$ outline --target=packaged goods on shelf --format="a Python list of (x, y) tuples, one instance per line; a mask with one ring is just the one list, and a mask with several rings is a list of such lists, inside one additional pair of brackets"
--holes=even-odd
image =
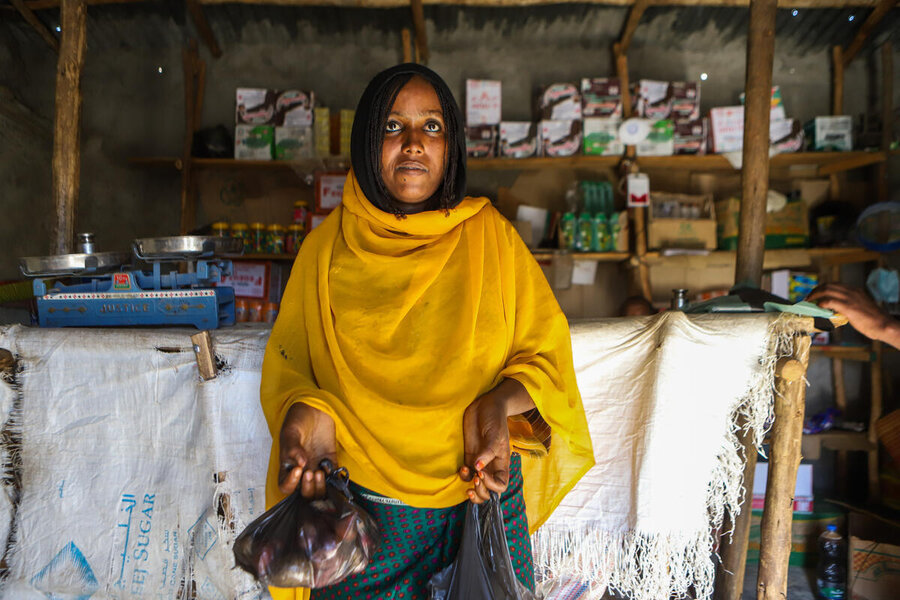
[(775, 150), (780, 153), (791, 152), (798, 152), (804, 149), (805, 138), (804, 131), (800, 126), (799, 121), (795, 119), (770, 120), (770, 143)]
[(540, 146), (539, 142), (538, 127), (537, 123), (527, 122), (501, 122), (500, 126), (499, 147), (499, 155), (503, 157), (516, 158), (526, 158), (539, 155)]
[(342, 200), (344, 184), (348, 175), (344, 172), (317, 172), (315, 178), (315, 211), (320, 214), (326, 214), (338, 206)]
[(700, 94), (701, 88), (699, 82), (671, 82), (670, 87), (670, 93), (672, 98), (671, 111), (671, 118), (677, 122), (683, 120), (693, 121), (700, 119)]
[[(771, 110), (770, 115), (770, 120), (782, 120), (787, 118), (780, 88), (780, 86), (772, 86), (771, 93), (771, 101), (770, 106)], [(742, 92), (739, 97), (741, 105), (745, 104), (745, 94)]]
[(849, 151), (853, 150), (852, 131), (852, 120), (850, 116), (819, 116), (808, 122), (804, 127), (805, 132), (809, 140), (810, 149), (816, 151)]
[(582, 113), (584, 118), (621, 118), (623, 113), (621, 88), (618, 78), (583, 78), (581, 82), (582, 106)]
[(331, 156), (331, 129), (330, 110), (326, 107), (318, 107), (314, 109), (314, 133), (315, 155), (320, 158)]
[[(766, 213), (765, 249), (800, 248), (809, 246), (809, 218), (807, 204), (801, 200), (787, 202), (782, 209)], [(740, 199), (737, 195), (716, 201), (715, 206), (717, 225), (718, 248), (725, 250), (736, 250), (739, 229)]]
[(352, 126), (355, 116), (355, 110), (347, 109), (341, 109), (339, 117), (339, 156), (350, 157), (350, 145)]
[[(813, 513), (813, 470), (811, 464), (802, 464), (798, 467), (795, 485), (793, 507), (793, 512), (808, 514)], [(768, 463), (760, 462), (756, 464), (752, 498), (752, 509), (761, 511), (764, 507), (768, 475)]]
[(466, 144), (467, 156), (474, 158), (487, 158), (497, 156), (498, 126), (490, 125), (478, 125), (466, 127)]
[(276, 102), (276, 124), (289, 127), (312, 127), (315, 103), (313, 92), (307, 92), (299, 90), (284, 90), (278, 92)]
[[(743, 142), (744, 106), (734, 106), (732, 107), (718, 107), (710, 110), (710, 127), (712, 142), (712, 149), (714, 153), (736, 152), (742, 150)], [(772, 119), (770, 121), (770, 142), (782, 144), (782, 151), (787, 151), (796, 146), (796, 139), (790, 141), (789, 137), (798, 135), (794, 131), (794, 126), (791, 119)], [(791, 132), (787, 139), (783, 136), (790, 126)]]
[(714, 250), (716, 246), (716, 236), (717, 224), (713, 198), (711, 194), (693, 195), (659, 192), (651, 192), (650, 197), (648, 219), (648, 247), (655, 249), (677, 248)]
[(582, 118), (582, 101), (580, 91), (576, 85), (569, 83), (556, 83), (543, 87), (540, 91), (537, 101), (538, 113), (541, 119), (553, 121), (577, 120)]
[(583, 122), (583, 150), (585, 155), (615, 156), (623, 154), (624, 146), (619, 137), (619, 128), (621, 124), (621, 120), (617, 118), (585, 118)]
[(501, 82), (492, 80), (481, 80), (467, 79), (466, 84), (466, 122), (468, 126), (491, 125), (499, 125), (501, 121)]
[(648, 135), (643, 141), (636, 143), (636, 152), (638, 156), (669, 156), (674, 154), (674, 126), (671, 120), (664, 119), (653, 122)]
[(235, 125), (235, 158), (246, 160), (272, 160), (273, 151), (275, 127), (271, 125)]
[(635, 83), (636, 116), (656, 120), (668, 119), (671, 114), (673, 100), (669, 82), (642, 79)]
[(771, 286), (770, 290), (772, 294), (789, 300), (792, 302), (797, 302), (803, 300), (819, 283), (819, 278), (817, 274), (808, 272), (785, 269), (771, 271), (770, 278)]
[(582, 120), (541, 120), (541, 141), (542, 155), (550, 157), (564, 157), (576, 155), (582, 146)]
[(696, 120), (678, 121), (674, 123), (673, 141), (674, 154), (681, 155), (700, 155), (705, 154), (708, 140), (708, 123), (707, 119), (694, 119)]
[(235, 124), (248, 125), (272, 125), (276, 123), (277, 112), (276, 107), (277, 91), (263, 88), (236, 88), (236, 103)]
[(278, 160), (295, 160), (313, 157), (315, 149), (313, 129), (308, 127), (275, 126), (275, 158)]

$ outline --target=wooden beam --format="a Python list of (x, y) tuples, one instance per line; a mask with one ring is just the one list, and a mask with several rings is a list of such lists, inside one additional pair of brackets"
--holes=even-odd
[[(882, 46), (882, 150), (885, 155), (890, 151), (893, 129), (893, 55), (892, 44), (888, 40)], [(879, 202), (887, 202), (889, 198), (889, 187), (887, 162), (883, 162), (877, 167), (877, 189)]]
[(818, 170), (818, 175), (821, 177), (827, 176), (860, 167), (874, 164), (885, 163), (887, 155), (883, 152), (867, 152), (863, 153), (857, 153), (842, 160), (838, 160), (821, 166)]
[(222, 51), (209, 24), (202, 7), (197, 0), (186, 0), (186, 5), (192, 21), (199, 35), (209, 50), (213, 57), (218, 58), (222, 55)]
[(16, 9), (23, 18), (55, 52), (59, 53), (59, 42), (56, 37), (52, 34), (38, 17), (34, 13), (32, 9), (27, 6), (24, 0), (10, 0), (11, 5)]
[(402, 46), (403, 56), (403, 62), (408, 63), (412, 62), (412, 49), (411, 34), (409, 28), (403, 28), (401, 31)]
[(799, 363), (801, 373), (805, 373), (808, 363), (811, 338), (805, 334), (794, 337), (794, 346), (792, 356), (777, 374), (775, 401), (775, 419), (773, 424), (765, 502), (761, 525), (759, 571), (757, 586), (757, 600), (784, 600), (786, 596), (790, 553), (794, 490), (801, 453), (802, 430), (805, 407), (806, 382), (803, 376), (790, 378), (787, 373), (786, 364)]
[(634, 33), (643, 14), (650, 4), (650, 0), (637, 0), (631, 8), (623, 28), (619, 41), (619, 52), (626, 54), (629, 48)]
[(417, 61), (421, 60), (422, 64), (427, 64), (429, 59), (429, 54), (423, 4), (423, 0), (411, 0), (411, 8), (415, 33), (415, 43), (418, 56)]
[(883, 346), (881, 342), (873, 341), (872, 348), (874, 358), (870, 370), (870, 387), (871, 391), (869, 424), (867, 432), (867, 438), (871, 445), (868, 455), (867, 465), (868, 477), (868, 503), (872, 505), (878, 504), (880, 500), (879, 451), (876, 422), (881, 418), (883, 409), (883, 380), (882, 376), (883, 366)]
[(877, 25), (897, 4), (897, 0), (881, 0), (870, 14), (866, 20), (861, 26), (853, 40), (843, 53), (843, 66), (846, 67), (855, 57), (862, 48), (865, 42), (873, 30)]
[(841, 46), (834, 46), (832, 49), (832, 64), (833, 86), (832, 115), (843, 115), (843, 110), (844, 64), (843, 59), (843, 52)]
[(51, 254), (67, 254), (72, 252), (80, 179), (80, 141), (82, 101), (81, 82), (86, 44), (86, 6), (84, 0), (63, 0), (61, 7), (61, 39), (57, 71), (55, 99), (55, 116), (52, 167), (52, 191), (55, 209), (55, 218)]
[(750, 7), (745, 91), (746, 95), (743, 147), (742, 190), (735, 284), (748, 284), (755, 287), (760, 286), (764, 254), (766, 211), (766, 201), (769, 179), (769, 136), (770, 104), (774, 51), (776, 0), (753, 0)]

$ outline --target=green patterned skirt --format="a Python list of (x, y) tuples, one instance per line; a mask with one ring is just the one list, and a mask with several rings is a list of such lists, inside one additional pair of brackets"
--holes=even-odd
[[(449, 508), (437, 509), (414, 508), (375, 494), (351, 483), (351, 488), (356, 502), (374, 517), (381, 531), (381, 545), (366, 570), (335, 585), (312, 591), (311, 600), (428, 600), (427, 583), (433, 575), (453, 562), (461, 539), (467, 502)], [(501, 497), (501, 502), (508, 545), (516, 577), (530, 589), (534, 590), (534, 576), (531, 549), (524, 503), (520, 456), (514, 453), (511, 461), (509, 486)]]

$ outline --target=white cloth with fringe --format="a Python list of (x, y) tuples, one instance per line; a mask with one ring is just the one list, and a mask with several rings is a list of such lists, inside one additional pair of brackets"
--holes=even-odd
[(710, 598), (715, 575), (713, 530), (721, 526), (726, 512), (734, 514), (741, 501), (744, 458), (737, 434), (739, 417), (744, 417), (759, 446), (773, 407), (774, 370), (787, 320), (772, 314), (732, 315), (690, 315), (668, 311), (657, 316), (574, 323), (571, 329), (576, 372), (590, 427), (596, 463), (532, 538), (538, 578), (544, 578), (547, 597), (553, 597), (554, 582), (588, 581), (595, 596), (608, 586), (634, 600), (652, 600), (683, 596)]

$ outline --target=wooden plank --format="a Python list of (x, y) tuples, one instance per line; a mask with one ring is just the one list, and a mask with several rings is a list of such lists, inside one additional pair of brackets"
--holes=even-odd
[[(815, 345), (811, 350), (814, 355), (820, 354), (828, 358), (853, 361), (865, 362), (869, 362), (873, 360), (873, 354), (868, 346), (862, 345), (854, 345), (850, 346), (840, 345)], [(836, 397), (836, 405), (844, 411), (846, 408), (846, 394), (841, 402)]]
[[(888, 41), (882, 45), (882, 140), (881, 149), (885, 154), (890, 151), (890, 145), (892, 140), (893, 122), (893, 58), (892, 43)], [(889, 174), (887, 162), (883, 162), (877, 168), (877, 180), (878, 202), (885, 202), (889, 201)]]
[(210, 52), (215, 58), (219, 58), (223, 53), (218, 43), (206, 17), (203, 8), (197, 0), (186, 0), (186, 5), (192, 21), (198, 33)]
[(832, 115), (843, 115), (843, 88), (844, 82), (842, 49), (839, 45), (832, 48), (832, 68), (833, 80), (832, 89), (833, 93), (832, 104)]
[(853, 40), (843, 52), (842, 60), (844, 68), (851, 62), (862, 48), (872, 31), (878, 24), (897, 4), (897, 0), (880, 0), (876, 6), (865, 21), (861, 26)]
[(430, 56), (428, 47), (423, 4), (423, 0), (410, 0), (414, 27), (415, 29), (415, 43), (418, 55), (417, 62), (421, 59), (421, 64), (427, 64)]
[[(571, 257), (575, 260), (591, 260), (599, 262), (624, 262), (630, 258), (631, 254), (627, 252), (571, 252)], [(557, 251), (537, 249), (533, 251), (533, 255), (536, 260), (545, 260), (552, 259), (556, 253), (562, 251)]]
[(59, 53), (59, 42), (55, 36), (50, 32), (40, 19), (36, 16), (31, 8), (29, 8), (24, 0), (10, 0), (10, 4), (16, 9), (23, 18), (55, 52)]
[(765, 241), (766, 201), (769, 179), (769, 137), (770, 103), (774, 50), (776, 0), (752, 0), (750, 8), (747, 51), (745, 124), (743, 144), (742, 195), (740, 215), (735, 285), (747, 284), (758, 287), (761, 280)]
[(619, 49), (616, 53), (626, 54), (629, 48), (634, 33), (643, 14), (650, 4), (649, 0), (637, 0), (631, 7), (619, 39)]
[(412, 62), (411, 34), (409, 28), (403, 28), (401, 31), (402, 48), (403, 56), (403, 62), (408, 63)]
[(819, 167), (818, 172), (818, 176), (826, 176), (864, 166), (885, 162), (886, 156), (884, 152), (857, 152), (845, 158)]
[[(789, 562), (791, 547), (792, 505), (797, 472), (801, 457), (801, 447), (803, 420), (805, 409), (806, 382), (802, 376), (791, 379), (787, 376), (787, 369), (783, 367), (776, 383), (775, 410), (765, 503), (761, 524), (759, 570), (757, 589), (757, 600), (782, 600), (786, 597)], [(802, 373), (806, 372), (809, 357), (810, 337), (803, 335), (794, 337), (794, 348), (790, 362), (800, 363)]]
[(870, 372), (870, 413), (867, 439), (871, 446), (868, 455), (867, 467), (868, 475), (868, 502), (875, 505), (880, 501), (879, 456), (879, 451), (876, 422), (881, 418), (883, 410), (883, 391), (882, 364), (883, 346), (881, 342), (873, 341), (872, 346), (874, 357)]
[(191, 339), (200, 376), (205, 381), (215, 378), (217, 374), (211, 337), (209, 331), (205, 330), (191, 336)]
[(72, 252), (74, 241), (74, 231), (80, 181), (80, 141), (82, 101), (81, 80), (84, 63), (86, 43), (86, 6), (84, 0), (63, 0), (61, 7), (61, 40), (57, 71), (55, 101), (55, 116), (52, 167), (52, 191), (55, 209), (55, 218), (51, 254), (66, 254)]

